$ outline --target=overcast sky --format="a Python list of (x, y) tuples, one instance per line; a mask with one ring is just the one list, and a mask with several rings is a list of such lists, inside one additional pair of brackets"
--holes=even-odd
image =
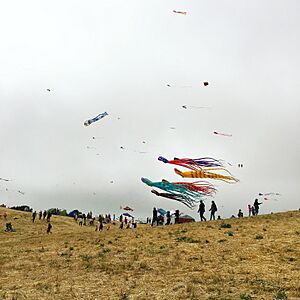
[[(230, 216), (254, 201), (258, 193), (277, 192), (283, 194), (274, 201), (265, 201), (261, 209), (263, 213), (299, 209), (298, 191), (300, 158), (299, 120), (300, 72), (300, 0), (254, 0), (191, 0), (187, 1), (165, 0), (107, 0), (83, 1), (71, 0), (33, 1), (16, 0), (0, 2), (0, 177), (13, 180), (9, 182), (0, 181), (0, 203), (15, 205), (27, 204), (36, 209), (55, 207), (105, 213), (121, 213), (118, 207), (128, 205), (134, 208), (136, 217), (150, 215), (154, 206), (169, 209), (179, 208), (182, 212), (197, 216), (196, 212), (179, 203), (153, 195), (150, 188), (139, 181), (142, 176), (158, 182), (163, 178), (173, 182), (179, 179), (172, 167), (156, 160), (159, 154), (171, 160), (174, 156), (196, 158), (210, 156), (234, 164), (228, 169), (241, 181), (235, 185), (213, 180), (218, 189), (215, 199), (221, 216)], [(105, 111), (110, 115), (88, 127), (83, 126), (83, 121)], [(210, 109), (183, 109), (181, 105), (194, 106), (206, 106)], [(231, 133), (232, 137), (215, 136), (212, 131)], [(173, 10), (186, 11), (188, 15), (174, 14)], [(210, 86), (204, 87), (202, 81), (208, 81)], [(236, 167), (243, 162), (244, 168)], [(210, 205), (210, 198), (205, 202)]]

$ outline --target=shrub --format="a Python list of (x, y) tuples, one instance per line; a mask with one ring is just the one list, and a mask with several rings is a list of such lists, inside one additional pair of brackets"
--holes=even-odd
[(200, 241), (198, 240), (194, 240), (194, 239), (189, 237), (183, 236), (184, 237), (180, 237), (176, 238), (176, 241), (179, 242), (196, 243), (200, 243)]
[(263, 236), (259, 234), (257, 235), (256, 235), (255, 239), (259, 240), (263, 239)]
[(223, 223), (219, 226), (222, 228), (231, 228), (232, 227), (231, 224), (225, 223)]
[(278, 291), (276, 295), (275, 294), (275, 298), (276, 300), (279, 299), (277, 300), (282, 299), (288, 299), (286, 293), (283, 291)]
[(251, 296), (244, 293), (240, 294), (240, 299), (243, 300), (250, 300), (253, 298)]

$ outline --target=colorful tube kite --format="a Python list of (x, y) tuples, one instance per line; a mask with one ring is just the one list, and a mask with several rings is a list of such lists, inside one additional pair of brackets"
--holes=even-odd
[(183, 172), (175, 168), (174, 170), (176, 174), (180, 175), (181, 177), (196, 178), (208, 178), (220, 180), (224, 181), (228, 183), (235, 183), (240, 181), (232, 176), (223, 175), (215, 173), (209, 172), (207, 172), (207, 168), (205, 171), (205, 169), (192, 171)]
[(106, 112), (102, 113), (91, 119), (85, 121), (84, 124), (86, 126), (88, 126), (97, 121), (98, 121), (108, 115), (108, 114), (109, 113)]
[[(158, 196), (160, 196), (171, 199), (181, 202), (191, 208), (202, 199), (206, 196), (209, 196), (214, 192), (209, 184), (206, 184), (207, 190), (201, 188), (199, 183), (173, 183), (163, 180), (160, 182), (153, 182), (146, 178), (141, 178), (142, 182), (152, 187), (158, 188), (165, 191), (167, 193), (159, 193), (155, 190), (151, 191)], [(204, 183), (202, 183), (202, 184), (204, 188)]]
[(216, 168), (221, 168), (221, 170), (224, 166), (223, 163), (219, 160), (213, 159), (215, 158), (206, 157), (194, 159), (184, 158), (180, 159), (178, 158), (174, 158), (174, 160), (168, 160), (165, 158), (159, 155), (158, 160), (163, 162), (188, 168), (192, 170), (197, 170), (199, 169), (211, 167)]

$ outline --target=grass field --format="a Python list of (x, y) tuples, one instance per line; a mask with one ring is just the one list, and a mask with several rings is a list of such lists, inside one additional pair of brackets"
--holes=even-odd
[(140, 225), (135, 229), (121, 229), (113, 225), (111, 231), (95, 232), (93, 227), (79, 227), (73, 219), (65, 217), (52, 217), (53, 235), (46, 235), (47, 222), (41, 221), (31, 222), (31, 214), (0, 208), (0, 215), (7, 211), (8, 221), (12, 223), (17, 232), (11, 233), (4, 232), (6, 220), (0, 217), (0, 299), (163, 299), (247, 299), (300, 299), (300, 211), (282, 213), (248, 218), (174, 225), (152, 228), (148, 225)]

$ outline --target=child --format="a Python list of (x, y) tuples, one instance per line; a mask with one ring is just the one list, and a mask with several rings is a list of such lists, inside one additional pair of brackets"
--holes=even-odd
[(249, 217), (250, 217), (252, 212), (252, 208), (250, 204), (248, 204), (248, 209)]

